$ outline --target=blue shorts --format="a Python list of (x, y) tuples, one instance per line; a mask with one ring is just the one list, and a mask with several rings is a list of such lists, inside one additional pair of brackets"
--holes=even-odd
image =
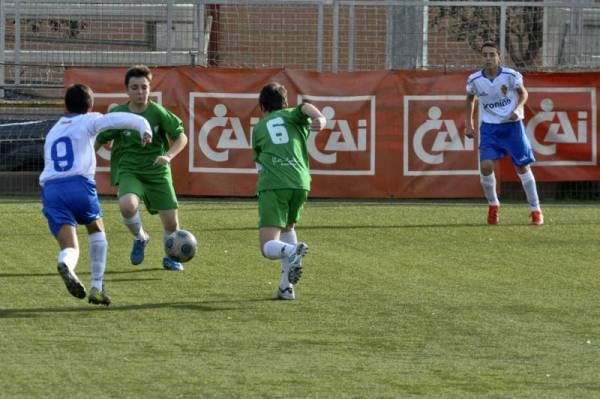
[(480, 139), (479, 152), (481, 161), (490, 160), (497, 160), (509, 154), (511, 155), (513, 165), (518, 166), (524, 166), (535, 162), (535, 158), (533, 152), (532, 147), (525, 131), (522, 121), (516, 121), (498, 124), (482, 123), (480, 129)]
[(70, 225), (75, 226), (78, 224), (86, 225), (102, 217), (102, 212), (97, 193), (95, 182), (82, 176), (72, 176), (68, 177), (50, 180), (45, 183), (41, 193), (43, 207), (42, 211), (48, 221), (49, 228), (52, 234), (56, 237), (60, 229), (64, 225)]

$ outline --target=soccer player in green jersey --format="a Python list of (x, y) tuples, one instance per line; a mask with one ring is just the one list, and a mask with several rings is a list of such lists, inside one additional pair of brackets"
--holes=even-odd
[(281, 278), (275, 299), (295, 300), (294, 284), (300, 279), (302, 272), (302, 260), (308, 251), (307, 243), (299, 242), (294, 228), (299, 219), (310, 188), (310, 176), (307, 141), (311, 129), (320, 130), (325, 127), (325, 117), (316, 107), (307, 102), (292, 108), (288, 108), (287, 99), (287, 91), (284, 86), (278, 83), (271, 83), (262, 88), (259, 97), (259, 104), (264, 116), (252, 130), (252, 145), (258, 170), (257, 191), (258, 195), (260, 248), (264, 257), (274, 260), (281, 259)]
[[(144, 230), (139, 211), (140, 200), (142, 199), (150, 215), (159, 213), (165, 236), (179, 229), (177, 209), (178, 203), (172, 180), (170, 164), (171, 160), (181, 152), (187, 144), (187, 140), (181, 119), (156, 102), (149, 100), (150, 86), (152, 75), (148, 67), (144, 65), (137, 65), (130, 68), (125, 74), (125, 84), (130, 102), (111, 108), (111, 112), (131, 112), (146, 118), (153, 130), (153, 142), (142, 148), (139, 144), (139, 136), (128, 130), (112, 130), (101, 133), (96, 140), (97, 147), (112, 140), (111, 163), (111, 183), (118, 186), (119, 205), (123, 222), (134, 237), (130, 259), (132, 264), (137, 265), (144, 261), (144, 251), (150, 237)], [(165, 255), (163, 259), (163, 267), (168, 270), (183, 271), (183, 265)]]

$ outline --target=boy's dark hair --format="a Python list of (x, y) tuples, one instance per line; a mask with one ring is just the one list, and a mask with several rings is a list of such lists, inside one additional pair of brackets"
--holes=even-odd
[(89, 109), (93, 106), (93, 93), (91, 89), (87, 86), (83, 84), (73, 84), (67, 88), (64, 99), (66, 108), (69, 113), (82, 114), (87, 113)]
[(148, 81), (152, 81), (152, 74), (149, 68), (145, 65), (135, 65), (131, 67), (130, 67), (126, 73), (124, 83), (125, 81), (125, 85), (127, 88), (130, 78), (135, 77), (144, 77), (148, 79)]
[(482, 52), (484, 47), (490, 47), (495, 49), (498, 54), (499, 52), (498, 45), (494, 42), (488, 41), (490, 42), (484, 42), (481, 47), (480, 50), (480, 52)]
[(282, 109), (288, 107), (287, 98), (287, 91), (285, 87), (279, 83), (275, 82), (272, 82), (262, 88), (259, 97), (259, 104), (261, 108), (264, 112), (270, 112)]

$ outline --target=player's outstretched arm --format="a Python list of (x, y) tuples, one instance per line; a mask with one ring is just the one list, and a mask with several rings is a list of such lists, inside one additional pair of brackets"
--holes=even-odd
[(326, 124), (326, 119), (324, 115), (313, 105), (309, 103), (304, 103), (301, 108), (301, 111), (306, 115), (310, 117), (312, 121), (311, 128), (318, 131), (322, 130)]
[(92, 127), (90, 130), (91, 135), (97, 135), (103, 131), (111, 129), (120, 129), (135, 130), (139, 132), (142, 144), (144, 145), (151, 141), (152, 135), (152, 130), (147, 120), (140, 116), (126, 112), (115, 112), (104, 115), (98, 114), (98, 118), (93, 121)]

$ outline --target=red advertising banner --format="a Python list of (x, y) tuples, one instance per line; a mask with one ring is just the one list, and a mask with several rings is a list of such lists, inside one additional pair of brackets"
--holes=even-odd
[[(308, 144), (313, 179), (311, 195), (315, 197), (360, 198), (443, 198), (482, 197), (478, 168), (478, 139), (465, 139), (465, 86), (468, 72), (386, 71), (347, 73), (321, 73), (291, 70), (208, 69), (189, 67), (153, 69), (152, 99), (163, 104), (183, 120), (189, 140), (188, 147), (172, 163), (177, 194), (204, 196), (253, 196), (256, 176), (251, 147), (251, 130), (261, 117), (257, 99), (260, 89), (269, 81), (278, 81), (287, 87), (290, 107), (308, 99), (325, 114), (328, 123), (323, 131), (311, 134)], [(524, 122), (538, 161), (534, 167), (536, 180), (543, 181), (599, 180), (597, 149), (597, 114), (596, 95), (600, 82), (600, 73), (568, 74), (539, 74), (525, 74), (525, 84), (530, 93)], [(127, 102), (123, 80), (125, 68), (101, 69), (67, 69), (65, 85), (78, 82), (88, 84), (96, 93), (95, 110), (105, 113), (112, 104)], [(97, 177), (100, 193), (116, 192), (109, 185), (108, 172), (110, 148), (99, 149)], [(510, 162), (503, 162), (498, 174), (502, 180), (518, 181)]]

